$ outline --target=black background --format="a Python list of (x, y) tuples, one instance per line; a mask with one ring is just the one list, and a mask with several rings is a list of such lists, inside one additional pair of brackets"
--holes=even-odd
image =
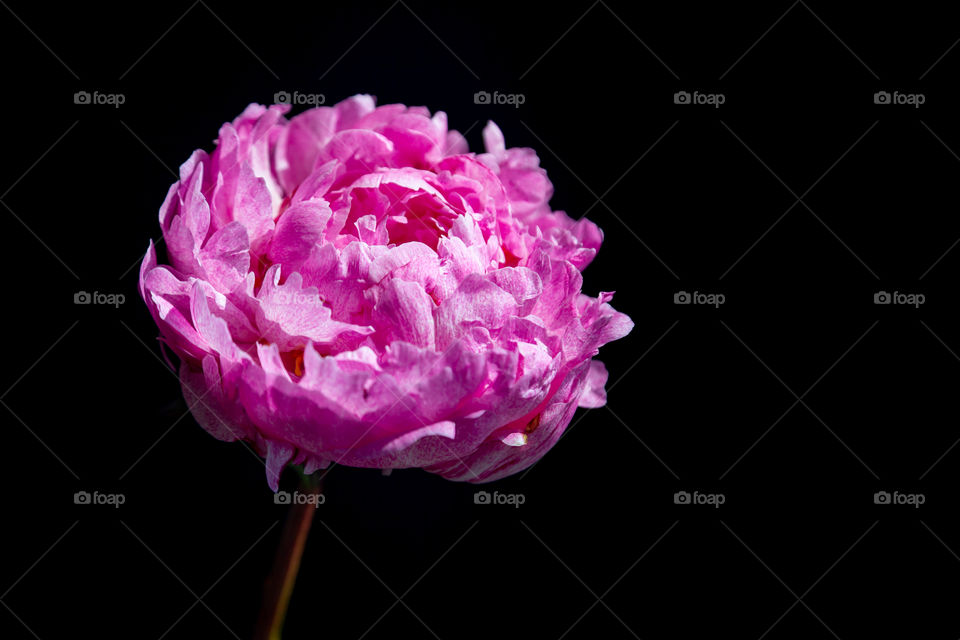
[[(554, 208), (589, 217), (605, 230), (605, 245), (585, 274), (584, 291), (617, 290), (614, 305), (637, 323), (632, 334), (600, 351), (611, 374), (608, 408), (582, 412), (556, 448), (529, 471), (482, 489), (524, 495), (522, 507), (474, 505), (475, 488), (409, 469), (384, 478), (378, 471), (334, 468), (328, 476), (286, 625), (287, 637), (687, 638), (706, 631), (727, 638), (957, 637), (960, 549), (956, 496), (960, 343), (955, 307), (960, 219), (957, 215), (959, 29), (944, 5), (802, 2), (749, 6), (619, 3), (316, 3), (252, 6), (224, 2), (43, 5), (3, 0), (4, 142), (0, 229), (6, 254), (3, 299), (4, 554), (0, 573), (1, 637), (249, 638), (287, 508), (273, 503), (261, 462), (241, 445), (219, 443), (196, 426), (157, 347), (155, 328), (136, 291), (136, 272), (149, 239), (159, 236), (156, 213), (177, 168), (197, 146), (210, 150), (218, 128), (252, 102), (270, 103), (276, 91), (322, 93), (329, 104), (356, 93), (442, 110), (477, 150), (485, 120), (496, 120), (510, 145), (535, 147), (555, 186)], [(73, 305), (80, 290), (125, 294), (121, 307)], [(721, 308), (672, 303), (680, 290), (725, 294)], [(121, 508), (73, 504), (74, 492), (123, 493)], [(872, 303), (880, 290), (925, 294), (920, 308)], [(922, 107), (873, 104), (877, 91), (924, 94)], [(722, 107), (674, 104), (677, 91), (724, 94)], [(676, 491), (723, 494), (720, 507), (673, 504)], [(923, 494), (923, 506), (875, 505), (877, 491)], [(77, 91), (124, 94), (123, 106), (73, 104)], [(524, 94), (523, 106), (474, 104), (477, 91)]]

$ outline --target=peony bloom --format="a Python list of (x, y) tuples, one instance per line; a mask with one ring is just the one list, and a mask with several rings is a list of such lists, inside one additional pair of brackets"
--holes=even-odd
[(530, 466), (558, 440), (577, 408), (603, 406), (607, 371), (594, 357), (601, 345), (628, 334), (633, 322), (610, 306), (611, 292), (591, 298), (581, 293), (582, 273), (601, 245), (602, 233), (593, 223), (550, 210), (552, 186), (532, 149), (506, 149), (501, 131), (491, 122), (483, 132), (486, 153), (469, 153), (464, 137), (448, 129), (445, 113), (396, 104), (377, 107), (372, 97), (360, 94), (331, 107), (315, 108), (287, 120), (288, 106), (250, 105), (235, 121), (223, 125), (213, 154), (198, 150), (180, 167), (180, 180), (172, 185), (158, 214), (170, 265), (159, 265), (152, 243), (140, 269), (139, 290), (160, 330), (162, 342), (178, 356), (184, 396), (198, 422), (219, 440), (247, 440), (266, 460), (268, 483), (275, 490), (285, 464), (303, 464), (307, 474), (333, 463), (385, 469), (420, 467), (450, 479), (480, 482), (498, 479)]

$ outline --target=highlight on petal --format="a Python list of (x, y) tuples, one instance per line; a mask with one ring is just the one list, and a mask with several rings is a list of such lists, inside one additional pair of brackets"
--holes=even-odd
[(592, 360), (590, 366), (585, 383), (585, 388), (579, 400), (579, 407), (584, 408), (598, 408), (606, 405), (606, 394), (605, 387), (608, 377), (608, 373), (603, 363), (597, 360)]

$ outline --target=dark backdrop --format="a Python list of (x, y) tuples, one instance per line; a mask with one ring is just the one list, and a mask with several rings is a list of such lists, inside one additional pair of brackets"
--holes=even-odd
[[(482, 489), (525, 496), (521, 507), (473, 504), (475, 488), (409, 469), (392, 474), (336, 467), (328, 476), (288, 618), (288, 637), (688, 638), (707, 630), (721, 637), (956, 637), (960, 539), (956, 511), (960, 331), (953, 303), (960, 256), (956, 190), (960, 144), (956, 115), (960, 29), (939, 4), (777, 2), (755, 7), (679, 3), (657, 9), (636, 3), (316, 3), (250, 6), (216, 1), (57, 5), (2, 0), (0, 38), (5, 44), (1, 235), (5, 252), (2, 397), (5, 550), (0, 575), (1, 637), (249, 638), (286, 509), (273, 503), (261, 463), (242, 446), (217, 442), (195, 424), (157, 347), (155, 328), (136, 292), (136, 271), (149, 239), (159, 234), (156, 212), (178, 165), (198, 146), (210, 150), (218, 128), (252, 101), (269, 103), (277, 91), (323, 94), (328, 104), (360, 92), (443, 111), (477, 150), (485, 120), (496, 120), (510, 145), (535, 147), (556, 187), (553, 207), (594, 219), (606, 232), (604, 247), (585, 274), (584, 291), (617, 290), (614, 305), (637, 322), (633, 333), (600, 352), (611, 374), (608, 407), (578, 414), (570, 431), (533, 470)], [(73, 304), (77, 291), (125, 294), (121, 307)], [(73, 504), (77, 491), (124, 495), (123, 506)], [(722, 306), (673, 304), (680, 291), (724, 295)], [(924, 295), (922, 306), (874, 304), (880, 292)], [(523, 95), (522, 106), (475, 103), (480, 91)], [(123, 95), (124, 104), (74, 104), (80, 91)], [(723, 505), (677, 504), (676, 492)], [(923, 505), (877, 504), (876, 493)]]

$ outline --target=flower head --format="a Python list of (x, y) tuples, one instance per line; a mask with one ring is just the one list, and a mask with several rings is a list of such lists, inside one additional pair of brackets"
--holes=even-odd
[(268, 481), (274, 490), (285, 464), (304, 464), (307, 473), (332, 463), (383, 469), (421, 467), (451, 479), (479, 482), (505, 477), (532, 464), (558, 440), (577, 408), (603, 406), (607, 371), (594, 357), (601, 345), (629, 333), (633, 322), (608, 304), (613, 294), (583, 295), (581, 273), (601, 245), (602, 233), (592, 222), (549, 209), (552, 186), (532, 149), (506, 149), (501, 131), (491, 122), (483, 131), (486, 153), (469, 153), (464, 137), (448, 129), (445, 113), (396, 104), (377, 107), (370, 96), (358, 95), (331, 107), (314, 108), (287, 120), (288, 106), (250, 105), (237, 119), (222, 126), (214, 152), (197, 151), (184, 163), (159, 212), (169, 265), (159, 265), (152, 243), (140, 270), (140, 291), (168, 347), (178, 356), (184, 395), (198, 422), (217, 439), (249, 441), (266, 459)]

